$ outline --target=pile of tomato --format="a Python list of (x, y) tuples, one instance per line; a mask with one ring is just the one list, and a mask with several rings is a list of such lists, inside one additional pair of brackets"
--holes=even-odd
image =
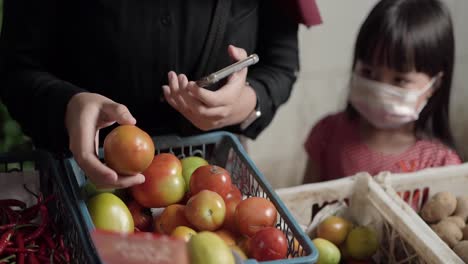
[[(188, 242), (192, 236), (202, 231), (209, 231), (218, 234), (229, 247), (244, 258), (254, 258), (259, 261), (283, 259), (288, 257), (288, 240), (284, 232), (276, 227), (278, 215), (276, 208), (270, 200), (260, 197), (245, 197), (233, 182), (230, 174), (225, 168), (212, 164), (200, 157), (193, 156), (180, 159), (172, 153), (162, 153), (154, 155), (154, 146), (150, 137), (144, 132), (133, 126), (120, 126), (113, 130), (106, 138), (104, 143), (105, 159), (107, 165), (120, 173), (142, 173), (145, 177), (145, 183), (127, 188), (123, 194), (118, 195), (126, 205), (135, 227), (130, 231), (127, 225), (121, 230), (112, 227), (120, 226), (108, 223), (110, 218), (125, 218), (125, 213), (113, 216), (110, 209), (108, 215), (101, 215), (105, 209), (101, 209), (98, 216), (97, 209), (89, 210), (96, 228), (130, 233), (135, 232), (151, 232), (174, 237)], [(157, 213), (151, 213), (155, 208), (160, 208)], [(294, 246), (299, 250), (299, 245), (295, 242)], [(126, 224), (129, 219), (123, 219)]]

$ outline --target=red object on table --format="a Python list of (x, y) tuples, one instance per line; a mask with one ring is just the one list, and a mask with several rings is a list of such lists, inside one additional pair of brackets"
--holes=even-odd
[(130, 234), (121, 234), (113, 232), (99, 230), (95, 230), (91, 234), (97, 250), (102, 261), (108, 264), (170, 264), (174, 263), (183, 264), (189, 264), (189, 259), (185, 241), (174, 239), (164, 235), (157, 235), (145, 232)]
[(322, 19), (317, 5), (316, 0), (278, 0), (280, 5), (285, 9), (287, 13), (293, 17), (297, 23), (303, 24), (308, 27), (316, 25), (322, 24)]

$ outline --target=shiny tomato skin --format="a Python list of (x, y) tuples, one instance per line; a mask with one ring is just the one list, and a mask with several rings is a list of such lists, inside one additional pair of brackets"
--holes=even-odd
[(244, 235), (249, 237), (253, 236), (256, 232), (265, 227), (272, 227), (276, 224), (277, 216), (277, 211), (275, 207), (272, 202), (264, 198), (258, 197), (251, 197), (241, 201), (237, 206), (235, 213), (235, 221), (239, 232)]
[(134, 226), (139, 230), (143, 232), (146, 231), (150, 231), (152, 224), (153, 220), (151, 212), (148, 208), (145, 208), (139, 204), (139, 203), (134, 200), (132, 200), (127, 203), (127, 206), (129, 210), (132, 215), (134, 222)]
[(249, 243), (250, 256), (258, 261), (269, 261), (274, 260), (285, 259), (287, 255), (288, 246), (288, 242), (286, 237), (284, 233), (280, 230), (274, 227), (267, 227), (254, 234)]
[(150, 136), (144, 131), (133, 125), (122, 125), (115, 128), (105, 137), (103, 145), (105, 164), (121, 175), (134, 175), (142, 172), (151, 164), (155, 151), (154, 143)]
[(209, 190), (218, 193), (221, 197), (225, 198), (230, 191), (231, 191), (232, 185), (231, 177), (228, 171), (221, 167), (214, 165), (205, 165), (196, 169), (192, 174), (190, 181), (190, 194), (193, 196), (203, 190)]
[(132, 186), (130, 189), (133, 198), (143, 206), (147, 208), (158, 208), (163, 207), (180, 202), (184, 198), (186, 186), (182, 174), (182, 168), (180, 160), (173, 154), (169, 153), (162, 153), (155, 156), (151, 164), (143, 173), (145, 177), (145, 182), (142, 184)]
[(238, 188), (233, 184), (232, 183), (231, 189), (226, 195), (224, 198), (224, 199), (226, 202), (230, 200), (234, 200), (238, 202), (240, 202), (241, 201), (243, 197), (242, 194)]

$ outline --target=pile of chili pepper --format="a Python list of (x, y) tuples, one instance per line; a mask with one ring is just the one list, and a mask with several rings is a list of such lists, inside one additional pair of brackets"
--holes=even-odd
[(0, 263), (18, 264), (59, 263), (70, 263), (70, 259), (69, 252), (64, 243), (63, 236), (54, 224), (49, 214), (46, 204), (56, 198), (52, 195), (44, 198), (42, 194), (37, 195), (33, 194), (37, 198), (37, 203), (29, 207), (22, 201), (14, 199), (8, 199), (0, 200)]

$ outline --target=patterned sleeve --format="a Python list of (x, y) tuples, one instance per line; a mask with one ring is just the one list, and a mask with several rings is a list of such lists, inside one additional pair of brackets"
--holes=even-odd
[(446, 148), (444, 152), (444, 154), (441, 160), (441, 166), (454, 165), (460, 164), (462, 163), (461, 159), (457, 153), (453, 150), (449, 148)]
[(321, 161), (329, 141), (332, 129), (332, 125), (334, 121), (332, 116), (327, 116), (316, 123), (309, 133), (304, 145), (305, 150), (309, 158), (318, 164), (322, 163)]

